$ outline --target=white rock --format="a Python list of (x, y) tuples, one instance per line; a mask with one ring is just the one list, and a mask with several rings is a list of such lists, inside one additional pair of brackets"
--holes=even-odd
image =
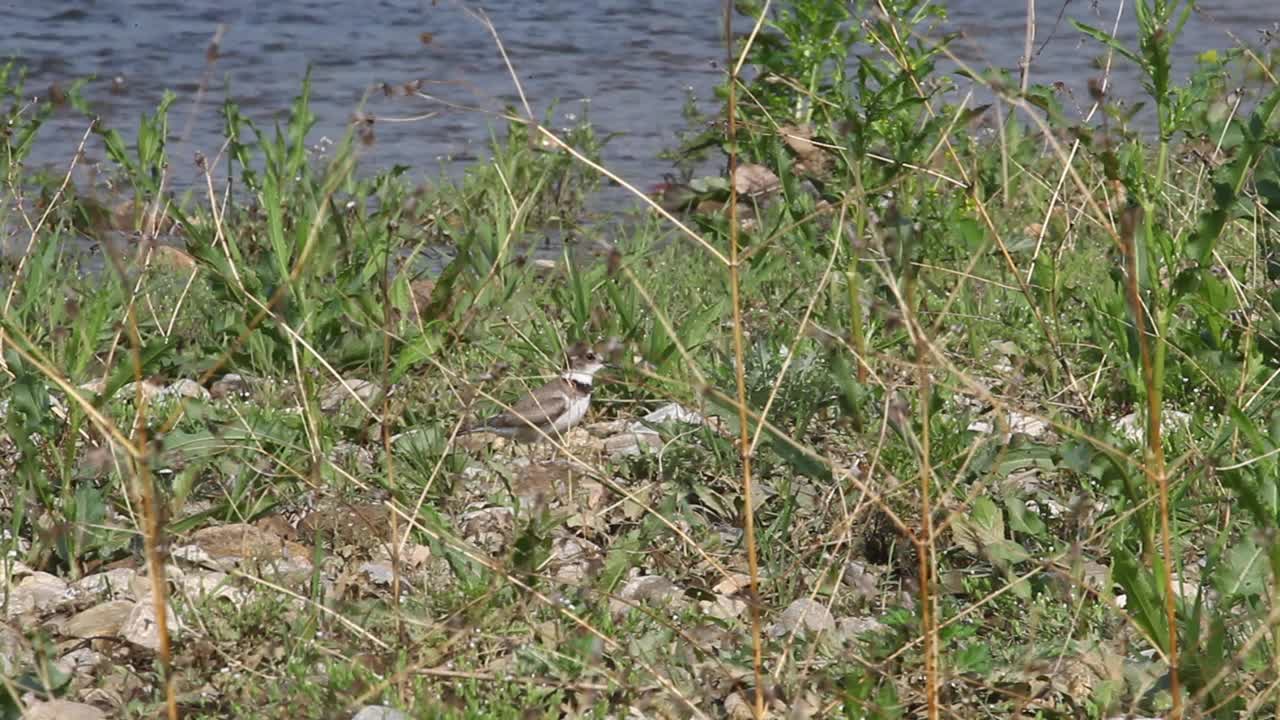
[[(492, 473), (491, 469), (482, 465), (473, 463), (466, 466), (460, 473), (460, 477), (465, 480), (474, 480), (478, 478), (483, 478), (487, 477)], [(401, 435), (406, 435), (409, 433), (405, 433)]]
[(353, 394), (366, 404), (372, 402), (379, 393), (378, 385), (369, 381), (355, 378), (345, 379), (345, 385), (341, 382), (335, 381), (326, 386), (319, 396), (320, 408), (325, 412), (333, 412), (340, 408), (346, 401), (355, 401), (351, 398)]
[(69, 637), (85, 639), (115, 637), (132, 612), (136, 603), (129, 600), (112, 600), (87, 609), (71, 617), (61, 628), (62, 634)]
[(8, 677), (16, 677), (18, 669), (33, 662), (33, 655), (30, 647), (23, 634), (6, 624), (0, 622), (0, 675)]
[(754, 706), (744, 697), (746, 691), (730, 693), (724, 700), (725, 717), (730, 718), (730, 720), (752, 720), (755, 716)]
[(496, 506), (468, 512), (462, 515), (460, 525), (465, 539), (490, 552), (497, 552), (503, 548), (514, 529), (514, 512), (513, 508)]
[(190, 379), (180, 379), (170, 384), (165, 390), (163, 394), (167, 397), (184, 398), (206, 400), (210, 399), (210, 392), (198, 383)]
[(13, 585), (20, 578), (30, 575), (36, 571), (19, 561), (12, 561), (10, 562), (0, 562), (0, 581), (5, 585)]
[(732, 180), (734, 188), (741, 194), (754, 196), (773, 192), (781, 187), (780, 179), (768, 168), (759, 164), (744, 163), (736, 166)]
[(153, 402), (158, 399), (164, 397), (167, 388), (149, 380), (143, 380), (140, 386), (137, 382), (131, 382), (121, 387), (114, 395), (115, 398), (132, 400), (136, 398), (139, 393), (139, 386), (143, 397), (147, 402)]
[(782, 614), (777, 622), (769, 628), (770, 635), (777, 637), (795, 632), (821, 632), (833, 630), (836, 626), (835, 619), (824, 603), (806, 598), (802, 598), (793, 602)]
[(888, 630), (888, 626), (873, 617), (849, 617), (840, 619), (837, 624), (839, 635), (847, 641), (855, 640), (864, 634)]
[(880, 573), (861, 561), (851, 560), (846, 564), (842, 582), (849, 587), (852, 598), (858, 600), (873, 600), (877, 595)]
[(714, 585), (712, 589), (715, 593), (725, 595), (732, 595), (750, 586), (750, 575), (743, 573), (729, 573)]
[(215, 571), (207, 572), (190, 572), (175, 578), (178, 592), (190, 600), (195, 601), (206, 598), (215, 598), (228, 601), (237, 607), (243, 604), (247, 597), (245, 591), (232, 585), (229, 577), (226, 573)]
[(402, 712), (393, 708), (377, 705), (379, 706), (366, 706), (360, 709), (352, 718), (352, 720), (409, 720), (409, 716)]
[(365, 562), (359, 568), (360, 573), (367, 577), (374, 585), (387, 586), (392, 585), (394, 578), (394, 571), (390, 564), (385, 562)]
[[(1031, 415), (1017, 411), (1010, 411), (1006, 419), (1008, 432), (1003, 438), (1007, 441), (1012, 434), (1022, 434), (1037, 440), (1047, 434), (1051, 425), (1046, 421)], [(983, 434), (993, 434), (999, 425), (992, 420), (983, 420), (972, 421), (967, 429), (972, 432)]]
[(79, 647), (67, 653), (57, 660), (55, 664), (62, 672), (70, 674), (89, 673), (104, 663), (106, 659), (102, 654), (89, 647)]
[[(431, 551), (429, 546), (418, 544), (410, 541), (405, 543), (404, 547), (399, 549), (398, 558), (401, 567), (411, 569), (417, 568), (425, 564), (431, 557)], [(390, 550), (386, 544), (379, 544), (370, 549), (370, 556), (373, 561), (390, 565), (392, 558)]]
[(44, 613), (51, 612), (74, 599), (74, 593), (66, 582), (55, 576), (42, 572), (34, 572), (23, 579), (10, 593), (8, 600), (8, 617), (34, 613)]
[(72, 588), (82, 597), (91, 597), (104, 596), (114, 599), (131, 597), (133, 583), (137, 575), (136, 570), (129, 568), (116, 568), (111, 570), (86, 576), (72, 584)]
[(647, 451), (655, 451), (661, 449), (662, 443), (660, 435), (656, 432), (647, 428), (636, 429), (634, 426), (621, 433), (608, 437), (605, 441), (604, 448), (607, 455), (611, 458), (627, 457), (640, 455)]
[(968, 425), (967, 429), (968, 431), (980, 434), (990, 434), (994, 432), (994, 426), (990, 421), (984, 420), (974, 420)]
[(62, 700), (54, 700), (46, 702), (36, 702), (28, 705), (23, 716), (24, 720), (103, 720), (107, 717), (105, 713), (92, 705)]
[(668, 403), (644, 416), (641, 420), (630, 422), (609, 436), (605, 442), (605, 451), (609, 457), (615, 458), (639, 455), (648, 450), (660, 450), (662, 446), (661, 436), (651, 426), (671, 422), (675, 422), (693, 425), (705, 425), (709, 422), (704, 416), (677, 403)]
[(700, 425), (708, 423), (706, 418), (699, 413), (676, 403), (668, 403), (650, 413), (643, 418), (645, 422), (657, 424), (673, 421), (689, 424)]
[(588, 541), (574, 537), (560, 537), (553, 540), (550, 554), (554, 577), (560, 581), (574, 584), (581, 583), (588, 575), (590, 562), (600, 559), (600, 549)]
[(234, 558), (223, 561), (216, 560), (204, 549), (196, 545), (182, 545), (173, 549), (171, 553), (172, 557), (194, 566), (205, 567), (220, 567), (226, 569), (234, 569), (236, 563)]
[(239, 374), (229, 373), (224, 375), (211, 386), (210, 394), (213, 399), (224, 399), (228, 398), (247, 399), (252, 395), (252, 386), (249, 380)]
[[(160, 642), (159, 629), (152, 599), (148, 597), (136, 603), (120, 629), (120, 636), (135, 645), (155, 651), (159, 649)], [(176, 637), (181, 628), (171, 606), (166, 606), (167, 629), (171, 638)]]
[[(1124, 416), (1115, 421), (1115, 426), (1120, 435), (1133, 442), (1138, 443), (1143, 442), (1145, 434), (1145, 421), (1140, 413), (1135, 412)], [(1174, 410), (1164, 410), (1162, 414), (1162, 432), (1167, 433), (1174, 431), (1188, 429), (1192, 418), (1190, 414)]]
[(664, 602), (678, 605), (682, 604), (683, 594), (677, 586), (665, 577), (654, 575), (635, 577), (628, 581), (618, 593), (617, 598), (610, 601), (610, 609), (615, 613), (625, 612), (637, 605), (648, 603), (660, 603)]
[(699, 607), (704, 615), (722, 620), (728, 620), (738, 617), (748, 609), (748, 605), (744, 600), (734, 597), (721, 595), (712, 600), (699, 601)]

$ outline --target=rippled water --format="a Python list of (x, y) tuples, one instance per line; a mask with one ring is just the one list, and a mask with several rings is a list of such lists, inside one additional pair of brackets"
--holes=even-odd
[[(6, 31), (0, 55), (19, 58), (30, 66), (29, 94), (43, 94), (80, 76), (97, 75), (85, 93), (107, 122), (131, 137), (140, 113), (152, 110), (166, 87), (180, 94), (170, 124), (178, 137), (191, 122), (186, 142), (173, 145), (175, 178), (194, 177), (194, 153), (215, 154), (222, 140), (217, 106), (227, 92), (261, 125), (284, 116), (309, 62), (314, 68), (314, 109), (320, 121), (313, 139), (338, 138), (363, 97), (370, 94), (366, 111), (378, 117), (375, 144), (366, 151), (366, 166), (411, 165), (421, 177), (436, 173), (442, 160), (469, 160), (482, 155), (490, 121), (482, 114), (440, 108), (417, 98), (385, 97), (376, 86), (422, 79), (426, 91), (493, 111), (518, 101), (511, 80), (487, 30), (453, 1), (373, 0), (366, 2), (228, 0), (179, 2), (152, 0), (0, 0)], [(654, 157), (684, 124), (679, 112), (689, 89), (707, 99), (718, 78), (722, 50), (720, 0), (602, 0), (590, 3), (565, 0), (492, 0), (485, 4), (538, 115), (559, 99), (554, 122), (560, 126), (587, 111), (601, 133), (622, 133), (606, 149), (606, 162), (628, 179), (644, 185), (659, 178), (667, 166)], [(1098, 73), (1091, 61), (1102, 52), (1067, 23), (1069, 17), (1110, 28), (1119, 0), (1037, 1), (1038, 45), (1049, 40), (1035, 60), (1033, 80), (1066, 82), (1083, 106), (1085, 79)], [(952, 0), (947, 28), (965, 33), (955, 48), (966, 62), (1015, 68), (1022, 52), (1027, 4), (1021, 0)], [(1278, 0), (1207, 0), (1191, 20), (1178, 52), (1183, 73), (1196, 51), (1233, 45), (1232, 35), (1254, 44), (1280, 20)], [(68, 108), (47, 129), (34, 161), (64, 167), (87, 123)], [(216, 64), (208, 69), (206, 49), (219, 23), (228, 26)], [(1115, 88), (1130, 93), (1138, 87), (1132, 69), (1119, 65)], [(1133, 1), (1126, 1), (1120, 39), (1134, 42)], [(208, 71), (211, 93), (193, 115), (193, 96)], [(427, 120), (394, 124), (390, 118), (415, 116), (430, 111), (441, 111)], [(89, 160), (102, 159), (101, 149), (91, 146)], [(737, 17), (738, 31), (747, 31), (746, 18)]]

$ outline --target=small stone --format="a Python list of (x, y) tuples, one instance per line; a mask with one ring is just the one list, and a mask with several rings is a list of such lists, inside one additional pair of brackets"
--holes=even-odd
[(143, 380), (140, 384), (136, 382), (131, 382), (121, 387), (114, 396), (117, 398), (131, 400), (135, 400), (139, 393), (148, 402), (153, 402), (165, 396), (167, 388), (148, 379), (149, 380)]
[(820, 152), (818, 148), (812, 141), (814, 130), (813, 126), (808, 124), (800, 125), (783, 125), (778, 128), (779, 133), (782, 137), (785, 144), (803, 160)]
[[(1034, 416), (1016, 411), (1011, 411), (1006, 419), (1007, 425), (1007, 432), (1002, 439), (1007, 442), (1013, 434), (1021, 434), (1034, 439), (1039, 439), (1046, 435), (1051, 427), (1048, 422)], [(983, 434), (993, 434), (1000, 425), (993, 420), (982, 419), (971, 422), (967, 429), (972, 432)]]
[[(1141, 415), (1135, 412), (1124, 416), (1115, 421), (1115, 426), (1119, 434), (1132, 442), (1141, 443), (1145, 435), (1145, 421)], [(1185, 430), (1190, 427), (1191, 417), (1188, 413), (1173, 410), (1165, 410), (1162, 415), (1162, 431), (1166, 434), (1176, 430)]]
[(241, 399), (247, 399), (252, 395), (251, 386), (248, 380), (239, 374), (229, 373), (224, 375), (210, 387), (210, 395), (212, 399), (217, 400), (230, 398)]
[(877, 590), (879, 579), (879, 573), (872, 570), (864, 563), (856, 560), (847, 562), (842, 580), (844, 584), (850, 588), (851, 599), (859, 601), (872, 600), (878, 596)]
[(133, 583), (137, 575), (136, 569), (128, 568), (116, 568), (111, 570), (86, 576), (75, 582), (72, 587), (77, 594), (83, 597), (95, 597), (104, 596), (114, 600), (131, 596)]
[(165, 390), (164, 395), (168, 397), (207, 400), (211, 398), (211, 393), (194, 380), (188, 379), (180, 379), (169, 385)]
[(45, 702), (36, 702), (28, 705), (23, 716), (24, 720), (105, 720), (107, 714), (92, 705), (62, 700), (53, 700)]
[(393, 708), (385, 706), (376, 705), (362, 707), (352, 718), (352, 720), (409, 720), (409, 716), (402, 712)]
[(713, 586), (712, 590), (716, 593), (723, 595), (733, 595), (750, 586), (750, 575), (743, 573), (729, 573)]
[(976, 433), (985, 435), (994, 432), (994, 426), (990, 421), (984, 420), (974, 420), (968, 425), (967, 430)]
[(514, 511), (510, 508), (497, 506), (468, 512), (462, 515), (460, 524), (463, 536), (466, 540), (491, 553), (497, 553), (503, 549), (514, 530)]
[(605, 438), (624, 432), (631, 423), (624, 419), (615, 419), (585, 424), (582, 426), (592, 437)]
[(1044, 436), (1050, 429), (1049, 423), (1039, 418), (1027, 414), (1014, 411), (1010, 413), (1009, 422), (1010, 433), (1022, 434), (1034, 439)]
[(232, 585), (229, 577), (226, 573), (214, 571), (185, 573), (182, 577), (175, 578), (177, 586), (178, 593), (190, 600), (197, 601), (208, 598), (215, 598), (229, 601), (235, 606), (241, 606), (246, 598), (246, 592)]
[(131, 613), (136, 603), (128, 600), (112, 600), (87, 609), (71, 617), (61, 628), (61, 633), (65, 636), (84, 639), (115, 637)]
[(744, 163), (736, 167), (733, 178), (733, 184), (736, 191), (741, 194), (754, 196), (772, 192), (780, 188), (781, 184), (777, 176), (768, 168), (758, 164)]
[(360, 566), (359, 571), (375, 585), (385, 586), (389, 586), (393, 583), (394, 577), (394, 573), (393, 569), (389, 563), (379, 562), (365, 562)]
[(105, 656), (90, 647), (79, 647), (67, 653), (57, 660), (55, 664), (62, 672), (75, 675), (76, 674), (89, 673), (103, 664), (106, 660)]
[(372, 548), (370, 554), (372, 560), (390, 565), (393, 561), (393, 550), (397, 550), (396, 557), (404, 575), (404, 570), (411, 570), (419, 568), (432, 558), (430, 546), (420, 545), (411, 541), (406, 543), (401, 547), (392, 548), (385, 543)]
[(352, 394), (366, 404), (371, 403), (379, 393), (379, 387), (374, 383), (362, 379), (350, 378), (340, 382), (335, 381), (327, 386), (320, 394), (319, 399), (321, 410), (327, 413), (336, 411), (345, 403), (352, 400)]
[(196, 262), (193, 257), (177, 247), (156, 244), (152, 249), (151, 262), (153, 266), (170, 270), (193, 270), (196, 266)]
[(846, 641), (856, 640), (864, 634), (885, 631), (890, 628), (873, 617), (849, 617), (838, 620), (838, 634)]
[(297, 542), (286, 540), (272, 533), (248, 524), (231, 524), (204, 528), (192, 534), (190, 544), (178, 547), (173, 551), (174, 557), (189, 560), (199, 558), (213, 568), (224, 571), (237, 568), (247, 562), (269, 566), (281, 574), (307, 573), (311, 570), (310, 553), (306, 548)]
[(536, 258), (531, 262), (534, 277), (542, 281), (553, 280), (564, 273), (559, 262), (545, 258)]
[(15, 677), (19, 668), (31, 664), (34, 656), (28, 643), (22, 634), (7, 624), (0, 624), (0, 675), (8, 677)]
[(9, 594), (7, 612), (8, 618), (26, 614), (51, 612), (73, 599), (73, 594), (66, 582), (48, 573), (34, 572), (22, 580)]
[(699, 608), (707, 616), (721, 620), (728, 620), (738, 617), (748, 609), (748, 605), (744, 600), (734, 597), (721, 595), (712, 600), (704, 600), (699, 603)]
[(819, 695), (811, 690), (793, 699), (792, 704), (785, 716), (786, 720), (808, 720), (809, 718), (822, 717), (823, 710), (825, 703)]
[(687, 424), (700, 425), (707, 423), (707, 419), (702, 415), (677, 403), (669, 403), (649, 413), (643, 419), (646, 423), (659, 424), (673, 421)]
[(656, 451), (662, 449), (662, 441), (658, 433), (646, 428), (641, 428), (640, 430), (630, 429), (620, 434), (614, 435), (605, 440), (604, 449), (610, 458), (630, 457), (640, 455), (647, 450)]
[(746, 700), (741, 692), (732, 692), (724, 699), (725, 716), (733, 720), (752, 720), (755, 716), (754, 708), (751, 703)]
[[(159, 626), (151, 597), (134, 604), (118, 634), (131, 643), (156, 652), (160, 645)], [(175, 637), (181, 628), (171, 606), (166, 606), (167, 629), (171, 638)]]
[(345, 504), (330, 508), (318, 509), (306, 515), (297, 525), (302, 538), (314, 542), (332, 542), (335, 547), (350, 545), (365, 547), (377, 545), (388, 539), (391, 526), (390, 510), (384, 505), (377, 503)]
[(526, 466), (515, 471), (515, 476), (511, 482), (513, 492), (520, 500), (522, 506), (538, 506), (558, 496), (561, 487), (570, 484), (573, 474), (573, 468), (567, 464), (544, 462), (532, 462)]
[(793, 633), (807, 632), (823, 632), (833, 630), (836, 626), (835, 619), (825, 604), (808, 598), (802, 598), (793, 602), (782, 614), (777, 622), (769, 628), (770, 635), (777, 637)]
[(665, 577), (654, 575), (635, 577), (628, 581), (618, 593), (618, 597), (610, 601), (610, 608), (615, 613), (623, 613), (637, 605), (648, 603), (669, 603), (675, 605), (683, 604), (683, 594), (677, 586)]
[(560, 537), (553, 540), (550, 555), (550, 564), (553, 569), (553, 577), (563, 582), (574, 584), (584, 581), (590, 575), (594, 565), (600, 562), (600, 549), (588, 541), (574, 537)]
[[(126, 599), (142, 600), (151, 597), (153, 584), (149, 575), (137, 574), (131, 579), (129, 597)], [(182, 579), (185, 573), (180, 567), (172, 564), (165, 564), (165, 582), (174, 582)]]

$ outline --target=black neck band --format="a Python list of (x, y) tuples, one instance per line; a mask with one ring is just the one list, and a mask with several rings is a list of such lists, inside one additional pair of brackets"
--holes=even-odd
[(592, 391), (592, 383), (570, 378), (569, 382), (578, 392), (589, 395)]

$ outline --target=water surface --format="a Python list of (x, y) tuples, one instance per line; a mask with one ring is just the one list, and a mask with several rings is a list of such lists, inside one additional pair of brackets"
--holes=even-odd
[[(7, 23), (0, 56), (16, 57), (30, 66), (29, 94), (47, 96), (51, 87), (94, 74), (86, 94), (105, 121), (130, 137), (141, 113), (152, 110), (166, 88), (180, 94), (172, 115), (174, 177), (180, 185), (195, 179), (194, 154), (215, 155), (223, 140), (217, 106), (228, 94), (264, 127), (284, 117), (307, 66), (313, 67), (313, 108), (320, 120), (312, 140), (338, 139), (366, 96), (365, 113), (375, 116), (375, 143), (364, 150), (366, 169), (406, 164), (424, 178), (482, 156), (492, 120), (482, 113), (450, 109), (415, 98), (385, 96), (377, 87), (419, 80), (433, 94), (490, 111), (519, 103), (513, 83), (488, 31), (458, 4), (441, 0), (375, 0), (365, 3), (324, 1), (200, 0), (0, 0)], [(605, 163), (629, 180), (645, 186), (660, 179), (668, 165), (655, 158), (684, 124), (680, 111), (689, 91), (707, 100), (720, 77), (723, 53), (720, 0), (601, 0), (589, 3), (566, 0), (491, 0), (482, 6), (497, 27), (535, 113), (541, 118), (558, 99), (551, 122), (561, 127), (587, 114), (601, 133), (620, 133), (606, 148)], [(1099, 73), (1093, 62), (1102, 50), (1069, 26), (1069, 17), (1110, 29), (1120, 0), (1036, 1), (1038, 37), (1032, 80), (1064, 82), (1076, 104), (1087, 105), (1086, 79)], [(1023, 51), (1027, 4), (1021, 0), (952, 0), (949, 21), (940, 31), (964, 32), (954, 48), (967, 63), (1016, 68)], [(1178, 72), (1185, 73), (1196, 52), (1233, 45), (1233, 38), (1256, 44), (1280, 22), (1280, 3), (1275, 0), (1205, 0), (1191, 20), (1178, 50)], [(47, 129), (32, 161), (64, 168), (85, 128), (87, 120), (66, 108)], [(1139, 87), (1134, 69), (1118, 62), (1115, 72), (1115, 91), (1132, 95)], [(1119, 37), (1130, 46), (1136, 42), (1132, 0), (1125, 1)], [(207, 63), (206, 50), (219, 24), (227, 26), (216, 64)], [(211, 92), (198, 107), (193, 98), (207, 76)], [(91, 143), (87, 159), (100, 162), (102, 149)], [(391, 121), (431, 113), (435, 116), (412, 122)], [(738, 31), (748, 30), (747, 18), (736, 17)]]

